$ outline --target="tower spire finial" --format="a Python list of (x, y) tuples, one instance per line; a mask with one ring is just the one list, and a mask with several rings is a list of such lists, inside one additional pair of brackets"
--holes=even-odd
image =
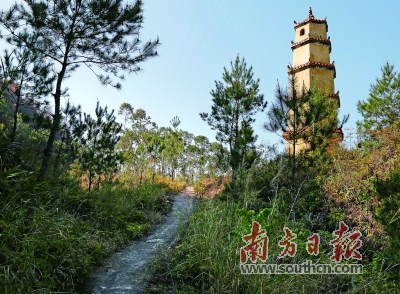
[(309, 7), (309, 18), (314, 18), (313, 11), (312, 13), (312, 9), (313, 8)]

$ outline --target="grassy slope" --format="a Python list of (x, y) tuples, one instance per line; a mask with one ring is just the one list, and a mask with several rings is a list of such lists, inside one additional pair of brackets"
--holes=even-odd
[(159, 221), (170, 206), (166, 193), (172, 191), (163, 185), (150, 184), (131, 189), (122, 189), (107, 187), (89, 194), (68, 183), (35, 185), (31, 176), (24, 173), (3, 175), (0, 180), (0, 293), (46, 293), (55, 291), (78, 292), (83, 288), (93, 266), (117, 248), (125, 244), (130, 240), (144, 234), (150, 226)]
[(152, 266), (152, 276), (150, 280), (149, 293), (199, 293), (341, 293), (345, 292), (354, 293), (395, 293), (397, 285), (386, 279), (385, 274), (372, 260), (364, 261), (364, 275), (241, 275), (239, 268), (239, 248), (244, 245), (241, 236), (249, 233), (252, 220), (258, 220), (263, 228), (267, 229), (270, 249), (268, 263), (301, 263), (306, 259), (311, 259), (316, 263), (330, 263), (329, 256), (331, 249), (329, 242), (332, 238), (331, 232), (318, 231), (322, 239), (320, 256), (312, 258), (306, 254), (303, 246), (310, 233), (301, 223), (288, 224), (298, 236), (297, 242), (299, 249), (294, 261), (289, 258), (279, 261), (277, 257), (281, 250), (277, 245), (278, 241), (282, 238), (285, 221), (279, 213), (279, 203), (272, 204), (258, 213), (253, 211), (217, 199), (210, 201), (203, 201), (193, 215), (180, 243), (171, 251), (161, 253)]

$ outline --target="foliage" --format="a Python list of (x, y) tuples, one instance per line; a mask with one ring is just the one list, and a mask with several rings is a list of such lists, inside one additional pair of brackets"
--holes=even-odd
[(142, 47), (139, 35), (143, 20), (142, 7), (142, 2), (139, 0), (126, 5), (122, 0), (105, 0), (75, 1), (63, 0), (57, 1), (51, 0), (47, 2), (26, 0), (22, 3), (13, 5), (8, 11), (2, 11), (0, 15), (0, 22), (7, 33), (6, 40), (11, 44), (40, 54), (42, 58), (52, 65), (57, 73), (57, 78), (55, 82), (54, 103), (55, 108), (53, 122), (46, 146), (42, 163), (38, 178), (43, 179), (48, 167), (61, 118), (61, 97), (67, 92), (62, 86), (65, 79), (81, 65), (87, 66), (98, 78), (102, 83), (112, 85), (119, 88), (120, 84), (111, 79), (110, 74), (119, 79), (124, 79), (123, 72), (136, 72), (140, 70), (139, 64), (157, 54), (155, 50), (159, 43), (158, 40), (146, 42)]
[(29, 120), (33, 120), (33, 115), (39, 112), (41, 104), (47, 105), (48, 101), (40, 102), (43, 97), (48, 95), (52, 90), (52, 84), (55, 78), (51, 71), (50, 65), (40, 58), (38, 52), (31, 52), (23, 47), (17, 47), (10, 52), (5, 49), (4, 56), (1, 60), (0, 75), (2, 78), (2, 91), (8, 91), (8, 101), (13, 110), (13, 126), (9, 137), (12, 143), (15, 139), (17, 130), (18, 118), (18, 114), (25, 105), (25, 111), (31, 112)]
[(65, 175), (68, 168), (72, 163), (77, 156), (75, 148), (73, 143), (75, 138), (74, 135), (74, 130), (77, 129), (81, 115), (81, 105), (76, 106), (72, 105), (68, 100), (67, 103), (62, 110), (62, 116), (60, 128), (58, 135), (60, 139), (56, 141), (56, 156), (54, 160), (54, 165), (53, 169), (54, 173), (54, 178)]
[(7, 128), (9, 128), (10, 120), (11, 120), (11, 116), (8, 108), (8, 104), (3, 94), (4, 93), (0, 93), (0, 120), (2, 139), (6, 138), (8, 135), (6, 131)]
[(12, 110), (11, 111), (7, 102), (0, 98), (0, 157), (1, 159), (0, 164), (0, 168), (10, 168), (19, 166), (25, 170), (34, 171), (40, 162), (38, 155), (43, 149), (46, 141), (46, 137), (48, 134), (47, 130), (36, 124), (32, 125), (31, 122), (26, 122), (21, 114), (18, 114), (17, 118), (19, 127), (13, 143), (10, 139), (10, 135), (14, 126)]
[(183, 143), (182, 132), (178, 128), (180, 122), (179, 118), (175, 116), (170, 122), (172, 128), (168, 128), (165, 133), (165, 153), (164, 151), (165, 158), (168, 163), (169, 167), (169, 174), (173, 182), (176, 177), (177, 170), (179, 166), (179, 162), (180, 156), (183, 152)]
[(400, 280), (400, 273), (399, 269), (400, 265), (400, 255), (399, 251), (400, 245), (399, 226), (400, 228), (400, 171), (398, 168), (397, 170), (390, 172), (387, 179), (383, 180), (378, 180), (376, 184), (376, 189), (378, 194), (378, 198), (382, 203), (377, 212), (377, 219), (382, 226), (385, 232), (387, 238), (385, 244), (385, 251), (376, 254), (377, 259), (383, 263), (386, 258), (391, 261), (385, 264), (385, 268), (387, 271), (387, 276), (398, 281)]
[(385, 276), (389, 279), (398, 279), (398, 266), (400, 258), (397, 252), (399, 243), (398, 230), (400, 223), (398, 216), (400, 209), (400, 205), (398, 201), (398, 175), (400, 164), (400, 139), (399, 124), (395, 123), (378, 133), (375, 140), (381, 143), (367, 153), (362, 150), (340, 151), (332, 162), (332, 168), (323, 181), (323, 190), (330, 202), (330, 219), (334, 219), (338, 213), (361, 230), (365, 238), (366, 256), (373, 259), (375, 263), (380, 263), (385, 271)]
[(229, 180), (227, 177), (219, 177), (217, 178), (203, 178), (196, 182), (194, 186), (194, 191), (196, 195), (202, 198), (213, 198), (222, 193), (223, 192), (225, 187)]
[(78, 162), (83, 172), (87, 173), (88, 181), (88, 189), (91, 190), (93, 182), (97, 177), (97, 188), (99, 187), (102, 176), (111, 179), (112, 175), (118, 170), (118, 166), (122, 158), (121, 153), (114, 149), (119, 140), (120, 131), (122, 126), (117, 122), (113, 112), (108, 113), (107, 107), (102, 108), (98, 101), (96, 108), (96, 118), (94, 119), (88, 114), (84, 113), (84, 120), (80, 119), (77, 126), (73, 131), (74, 135), (73, 145), (78, 156)]
[(135, 188), (124, 189), (117, 186), (108, 186), (87, 194), (70, 182), (47, 183), (35, 184), (35, 179), (32, 173), (17, 169), (0, 171), (1, 212), (0, 217), (0, 253), (1, 266), (0, 275), (0, 292), (5, 293), (64, 292), (73, 293), (82, 291), (93, 267), (114, 250), (126, 244), (129, 240), (143, 235), (151, 225), (160, 220), (162, 215), (169, 207), (165, 193), (171, 190), (160, 184), (150, 184)]
[[(372, 149), (346, 150), (337, 146), (326, 153), (318, 147), (321, 141), (315, 140), (316, 146), (307, 152), (296, 155), (296, 172), (289, 177), (291, 171), (290, 156), (277, 154), (271, 157), (259, 157), (250, 168), (239, 177), (240, 195), (235, 203), (226, 200), (225, 191), (217, 199), (201, 202), (182, 234), (182, 239), (172, 250), (161, 253), (153, 265), (150, 284), (148, 291), (152, 293), (177, 292), (194, 293), (282, 293), (308, 292), (323, 293), (327, 292), (354, 293), (395, 293), (399, 288), (399, 271), (400, 257), (398, 253), (400, 212), (399, 193), (400, 142), (399, 121), (395, 121), (375, 134), (376, 143)], [(275, 246), (282, 237), (282, 228), (286, 225), (296, 233), (300, 242), (313, 232), (318, 232), (321, 237), (321, 251), (315, 262), (323, 264), (330, 262), (332, 232), (341, 220), (362, 232), (363, 275), (274, 275), (240, 275), (238, 250), (243, 244), (242, 236), (247, 233), (253, 220), (259, 221), (269, 236), (269, 263), (282, 263), (276, 257), (279, 253), (279, 247)], [(311, 258), (299, 250), (294, 259), (289, 262), (298, 263)], [(204, 192), (204, 180), (194, 185), (198, 191)], [(321, 134), (329, 131), (322, 119)], [(317, 101), (325, 97), (316, 95)], [(290, 218), (291, 213), (297, 217)]]
[(357, 122), (359, 129), (366, 133), (365, 136), (370, 137), (374, 131), (379, 131), (391, 125), (400, 119), (400, 74), (395, 71), (393, 65), (386, 63), (381, 69), (381, 77), (376, 79), (375, 83), (371, 85), (369, 95), (366, 101), (359, 101), (357, 105), (358, 110), (363, 117), (363, 120)]
[(293, 155), (298, 153), (296, 150), (297, 145), (302, 143), (306, 144), (307, 148), (312, 151), (317, 149), (324, 150), (331, 143), (337, 129), (341, 129), (342, 125), (347, 121), (348, 116), (344, 117), (343, 121), (339, 124), (337, 116), (338, 114), (337, 101), (331, 99), (317, 88), (306, 89), (302, 87), (301, 93), (296, 85), (295, 75), (291, 75), (290, 80), (289, 91), (280, 87), (278, 83), (276, 90), (276, 102), (272, 104), (268, 113), (267, 121), (264, 126), (268, 131), (275, 132), (283, 132), (283, 136), (290, 144), (288, 147), (289, 154)]
[(155, 179), (155, 183), (161, 184), (169, 188), (170, 190), (178, 193), (182, 191), (184, 188), (186, 184), (184, 180), (179, 178), (174, 180), (168, 177), (158, 176), (156, 176)]
[[(303, 214), (307, 209), (308, 203), (318, 201), (322, 198), (312, 191), (319, 191), (314, 186), (319, 184), (315, 181), (316, 170), (311, 166), (326, 166), (324, 160), (327, 159), (325, 152), (328, 148), (332, 149), (338, 141), (338, 136), (341, 132), (337, 132), (347, 120), (348, 116), (344, 117), (343, 121), (339, 124), (337, 116), (338, 112), (337, 101), (330, 98), (324, 93), (317, 88), (305, 89), (303, 86), (300, 90), (294, 75), (292, 74), (290, 78), (289, 90), (282, 88), (278, 84), (276, 90), (276, 101), (272, 104), (267, 117), (267, 121), (264, 125), (268, 131), (279, 133), (283, 131), (282, 135), (287, 142), (286, 152), (288, 153), (285, 160), (281, 161), (281, 166), (280, 171), (274, 178), (275, 185), (280, 184), (279, 189), (286, 192), (289, 203), (289, 212), (294, 222), (298, 213)], [(303, 144), (306, 146), (299, 146), (302, 149), (297, 148), (299, 144)], [(307, 190), (311, 187), (311, 191)], [(304, 205), (306, 209), (302, 209)]]
[[(264, 204), (263, 208), (256, 210), (245, 208), (241, 204), (228, 201), (221, 201), (217, 198), (213, 200), (207, 200), (200, 203), (185, 228), (181, 233), (181, 240), (174, 248), (160, 252), (158, 258), (153, 261), (147, 292), (152, 293), (257, 293), (297, 293), (299, 289), (308, 293), (325, 293), (331, 291), (335, 293), (394, 293), (399, 285), (393, 277), (388, 279), (388, 272), (396, 273), (395, 267), (389, 271), (387, 267), (382, 267), (384, 260), (377, 257), (373, 262), (369, 259), (364, 261), (364, 275), (241, 275), (239, 268), (239, 248), (245, 244), (240, 237), (249, 233), (252, 221), (258, 221), (267, 232), (269, 238), (268, 263), (301, 263), (306, 259), (311, 259), (316, 263), (326, 264), (330, 262), (329, 257), (332, 249), (329, 243), (332, 238), (332, 231), (314, 228), (302, 220), (294, 223), (290, 222), (282, 212), (285, 208), (285, 200), (279, 192), (276, 198)], [(282, 260), (277, 258), (282, 249), (277, 245), (283, 236), (283, 228), (286, 224), (297, 236), (298, 251), (294, 260), (288, 259)], [(319, 257), (308, 256), (301, 243), (313, 232), (318, 232), (321, 237), (321, 245)], [(241, 193), (245, 194), (253, 191), (248, 190)], [(243, 194), (241, 199), (247, 198)]]
[(232, 181), (234, 186), (236, 182), (238, 170), (242, 168), (248, 168), (254, 160), (254, 144), (257, 138), (254, 134), (251, 124), (255, 121), (254, 116), (258, 111), (263, 111), (266, 106), (263, 95), (259, 93), (259, 80), (254, 80), (252, 66), (248, 68), (244, 58), (241, 61), (238, 55), (233, 63), (231, 61), (231, 72), (224, 68), (223, 81), (215, 82), (216, 86), (215, 90), (210, 91), (213, 98), (213, 104), (211, 108), (211, 113), (200, 113), (201, 118), (209, 124), (213, 130), (217, 130), (217, 140), (223, 144), (227, 144), (229, 151), (229, 162), (232, 172)]
[[(125, 173), (128, 173), (128, 176), (134, 178), (138, 178), (139, 186), (142, 182), (146, 175), (147, 170), (151, 160), (156, 158), (164, 147), (160, 143), (157, 139), (157, 132), (155, 123), (151, 122), (151, 118), (147, 114), (145, 110), (140, 108), (135, 111), (133, 107), (128, 103), (123, 103), (120, 108), (119, 114), (124, 114), (125, 122), (125, 131), (118, 145), (121, 149), (123, 153), (125, 161), (124, 167)], [(130, 127), (126, 126), (127, 122), (130, 122)]]
[(216, 142), (209, 142), (208, 138), (201, 136), (196, 136), (186, 131), (179, 129), (180, 121), (178, 117), (174, 117), (170, 122), (170, 127), (158, 127), (147, 114), (145, 110), (140, 108), (136, 109), (128, 103), (123, 103), (120, 108), (119, 114), (124, 115), (124, 132), (118, 144), (118, 148), (123, 152), (124, 160), (122, 177), (133, 185), (140, 184), (147, 181), (155, 182), (158, 177), (162, 178), (169, 177), (172, 182), (182, 180), (188, 184), (192, 184), (205, 176), (222, 176), (226, 171), (226, 159), (222, 157), (226, 150), (222, 145)]

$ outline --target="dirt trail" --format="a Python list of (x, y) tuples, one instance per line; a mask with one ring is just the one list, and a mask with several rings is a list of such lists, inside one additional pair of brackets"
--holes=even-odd
[(184, 189), (183, 193), (187, 195), (194, 196), (195, 196), (194, 187), (192, 186), (186, 186)]
[(176, 196), (173, 204), (172, 211), (165, 217), (164, 221), (146, 236), (134, 242), (133, 244), (121, 251), (116, 253), (105, 261), (106, 267), (97, 268), (94, 272), (90, 283), (91, 293), (141, 293), (146, 286), (143, 279), (145, 271), (157, 248), (162, 245), (168, 245), (172, 243), (175, 237), (177, 228), (180, 220), (188, 219), (192, 211), (195, 199), (196, 198), (181, 194)]

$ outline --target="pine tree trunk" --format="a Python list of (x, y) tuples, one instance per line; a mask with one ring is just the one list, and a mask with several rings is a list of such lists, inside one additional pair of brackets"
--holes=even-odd
[(91, 191), (92, 179), (91, 173), (89, 171), (89, 173), (88, 182), (89, 180), (88, 185), (88, 191), (90, 192)]
[(235, 200), (238, 198), (237, 191), (237, 172), (236, 168), (233, 168), (232, 173), (232, 199)]
[(10, 141), (13, 142), (14, 142), (16, 135), (17, 126), (18, 122), (18, 114), (21, 102), (21, 89), (24, 81), (22, 78), (19, 85), (19, 87), (17, 90), (17, 98), (14, 111), (13, 118), (13, 126), (12, 131), (10, 137)]
[(46, 174), (50, 161), (51, 156), (52, 154), (53, 146), (59, 126), (61, 113), (60, 115), (60, 99), (58, 99), (58, 102), (55, 98), (55, 110), (54, 119), (51, 128), (46, 147), (43, 152), (43, 158), (40, 170), (39, 169), (38, 179), (39, 181), (43, 180)]
[(10, 135), (10, 141), (13, 142), (14, 142), (16, 135), (17, 126), (18, 114), (20, 104), (19, 99), (18, 97), (17, 99), (13, 116), (13, 126), (12, 131)]
[(53, 121), (47, 143), (45, 148), (43, 152), (43, 158), (41, 166), (37, 178), (40, 181), (44, 180), (50, 161), (52, 153), (53, 146), (59, 127), (61, 119), (61, 108), (62, 82), (65, 76), (68, 64), (68, 60), (71, 46), (73, 39), (73, 31), (76, 19), (76, 15), (74, 15), (73, 23), (67, 36), (67, 40), (62, 64), (61, 69), (57, 76), (57, 79), (55, 93), (53, 94), (55, 106), (54, 113)]
[(55, 159), (54, 167), (53, 176), (56, 177), (57, 175), (57, 170), (59, 165), (61, 154), (62, 148), (64, 144), (65, 140), (65, 137), (62, 137), (61, 142), (61, 143), (57, 152), (56, 161)]
[(54, 117), (50, 132), (46, 146), (43, 152), (43, 158), (39, 172), (37, 178), (40, 182), (43, 180), (46, 174), (50, 161), (51, 156), (52, 154), (53, 146), (56, 136), (57, 132), (58, 132), (61, 119), (61, 96), (62, 92), (61, 91), (62, 81), (64, 77), (66, 71), (67, 65), (68, 48), (67, 48), (63, 64), (60, 72), (59, 73), (57, 78), (56, 89), (54, 96), (55, 107), (54, 112)]

